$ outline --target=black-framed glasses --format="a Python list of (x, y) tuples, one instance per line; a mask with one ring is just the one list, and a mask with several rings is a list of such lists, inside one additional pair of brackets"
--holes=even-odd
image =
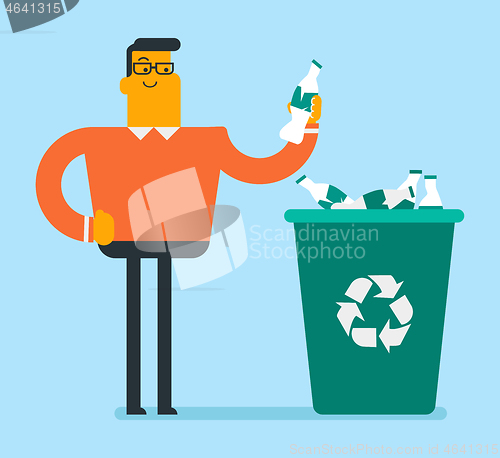
[(149, 62), (138, 62), (133, 64), (133, 69), (134, 73), (141, 75), (145, 75), (150, 74), (153, 68), (154, 68), (157, 74), (161, 75), (165, 75), (172, 74), (174, 70), (174, 63), (172, 62), (156, 63), (156, 65), (153, 65)]

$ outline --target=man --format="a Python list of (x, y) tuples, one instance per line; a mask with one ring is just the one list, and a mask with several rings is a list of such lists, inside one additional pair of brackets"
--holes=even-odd
[[(128, 98), (128, 128), (86, 128), (77, 130), (63, 136), (50, 147), (39, 165), (36, 187), (39, 204), (46, 218), (62, 233), (74, 239), (86, 242), (97, 242), (102, 252), (111, 258), (125, 258), (127, 265), (127, 414), (146, 414), (140, 403), (140, 259), (146, 257), (158, 258), (158, 414), (177, 414), (171, 405), (171, 299), (170, 295), (171, 267), (170, 253), (147, 253), (136, 248), (129, 218), (128, 202), (132, 194), (158, 179), (189, 169), (195, 169), (207, 208), (215, 205), (220, 170), (236, 179), (249, 183), (268, 183), (282, 180), (298, 170), (308, 159), (315, 146), (321, 109), (321, 99), (317, 95), (313, 100), (313, 110), (301, 145), (288, 143), (277, 155), (266, 158), (252, 158), (241, 153), (231, 144), (225, 127), (193, 128), (181, 128), (180, 79), (175, 72), (170, 52), (180, 49), (180, 41), (173, 38), (160, 39), (138, 39), (127, 49), (127, 77), (121, 80), (120, 89)], [(94, 217), (79, 215), (68, 206), (62, 194), (61, 181), (65, 169), (72, 160), (84, 153), (86, 160)]]

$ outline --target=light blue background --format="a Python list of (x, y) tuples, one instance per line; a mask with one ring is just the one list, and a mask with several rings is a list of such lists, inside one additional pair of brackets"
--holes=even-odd
[[(109, 1), (84, 0), (66, 16), (25, 33), (11, 34), (5, 13), (0, 14), (1, 150), (2, 240), (0, 331), (0, 423), (0, 455), (7, 457), (146, 456), (289, 457), (291, 444), (305, 446), (364, 444), (389, 447), (458, 444), (499, 443), (498, 348), (500, 319), (498, 293), (498, 175), (500, 144), (499, 1), (285, 1), (221, 2)], [(226, 125), (233, 143), (247, 155), (272, 155), (284, 146), (277, 133), (290, 118), (285, 106), (313, 58), (324, 65), (318, 81), (324, 108), (316, 151), (302, 170), (316, 181), (333, 183), (355, 198), (370, 189), (397, 187), (412, 167), (439, 175), (438, 187), (446, 208), (463, 208), (467, 218), (456, 229), (438, 400), (449, 412), (445, 421), (253, 422), (120, 422), (113, 417), (115, 408), (125, 404), (125, 264), (103, 257), (96, 247), (65, 238), (46, 221), (35, 198), (35, 176), (39, 161), (50, 144), (67, 132), (84, 126), (121, 126), (126, 124), (126, 98), (119, 91), (119, 79), (124, 76), (126, 49), (137, 37), (179, 37), (183, 46), (175, 55), (176, 70), (182, 78), (182, 121), (185, 126)], [(292, 259), (249, 259), (240, 269), (198, 291), (174, 291), (174, 406), (309, 406), (311, 401), (296, 262)], [(258, 186), (240, 183), (222, 175), (217, 202), (239, 206), (247, 229), (254, 225), (275, 230), (289, 228), (282, 215), (287, 208), (314, 208), (314, 201), (290, 178), (276, 184)], [(156, 276), (152, 261), (143, 264), (143, 406), (156, 405), (155, 328)], [(63, 186), (68, 200), (77, 211), (91, 214), (83, 160), (70, 165)], [(269, 246), (291, 247), (291, 240), (268, 242)]]

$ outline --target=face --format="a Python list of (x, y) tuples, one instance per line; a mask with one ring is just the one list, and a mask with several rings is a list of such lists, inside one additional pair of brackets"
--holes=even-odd
[(174, 73), (174, 65), (171, 60), (171, 51), (132, 51), (132, 74), (121, 80), (120, 91), (128, 96), (128, 109), (129, 125), (142, 126), (175, 126), (180, 125), (180, 77)]

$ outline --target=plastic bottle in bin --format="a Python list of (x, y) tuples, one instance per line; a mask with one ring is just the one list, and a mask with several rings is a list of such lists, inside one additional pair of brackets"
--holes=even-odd
[(332, 205), (331, 209), (411, 209), (414, 207), (415, 193), (412, 186), (406, 188), (395, 190), (387, 190), (381, 189), (373, 191), (363, 195), (351, 204), (336, 204)]
[(321, 183), (315, 183), (304, 175), (297, 180), (296, 183), (308, 190), (316, 202), (322, 207), (329, 210), (333, 204), (346, 202), (347, 203), (351, 203), (355, 202), (339, 189), (332, 185)]
[(427, 194), (422, 200), (419, 205), (419, 209), (442, 209), (443, 207), (441, 199), (437, 190), (436, 184), (437, 180), (437, 175), (424, 175), (425, 182), (425, 186)]
[(303, 141), (304, 129), (311, 114), (312, 103), (311, 102), (313, 97), (318, 94), (318, 88), (317, 77), (322, 67), (316, 60), (312, 60), (310, 69), (307, 75), (299, 84), (296, 88), (292, 97), (290, 109), (292, 116), (292, 120), (281, 129), (280, 134), (280, 138), (298, 145)]
[[(399, 190), (405, 189), (411, 186), (415, 195), (416, 196), (417, 192), (417, 185), (420, 178), (422, 174), (422, 170), (410, 170), (408, 178), (405, 181), (398, 189)], [(416, 197), (410, 198), (409, 200), (407, 208), (412, 209), (414, 208), (415, 204)]]
[(419, 170), (410, 170), (409, 177), (397, 190), (391, 189), (379, 189), (365, 194), (356, 200), (351, 199), (343, 192), (334, 186), (326, 184), (318, 184), (313, 182), (304, 175), (296, 181), (299, 184), (308, 190), (319, 205), (326, 209), (413, 209), (415, 204), (416, 194), (416, 186), (422, 172)]

